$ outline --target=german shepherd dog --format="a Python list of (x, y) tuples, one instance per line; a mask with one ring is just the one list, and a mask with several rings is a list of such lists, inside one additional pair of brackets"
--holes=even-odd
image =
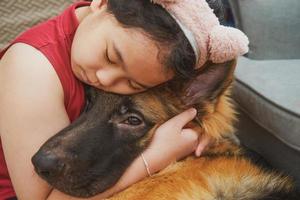
[(244, 149), (236, 142), (233, 125), (236, 117), (235, 111), (230, 98), (230, 87), (233, 80), (233, 74), (236, 63), (236, 60), (221, 64), (209, 64), (196, 74), (193, 80), (175, 79), (165, 84), (142, 93), (127, 96), (108, 93), (91, 88), (87, 89), (88, 102), (86, 108), (78, 119), (73, 123), (48, 140), (32, 158), (37, 173), (51, 185), (61, 191), (70, 195), (80, 197), (90, 197), (106, 190), (115, 184), (127, 168), (147, 147), (156, 129), (164, 122), (193, 105), (198, 111), (196, 118), (186, 126), (195, 129), (199, 134), (206, 134), (214, 138), (214, 142), (205, 150), (200, 158), (190, 156), (173, 164), (155, 175), (147, 178), (135, 184), (124, 191), (110, 198), (114, 200), (170, 200), (174, 199), (183, 200), (227, 200), (296, 199), (293, 182), (290, 178), (272, 170), (268, 170), (254, 163), (247, 157)]

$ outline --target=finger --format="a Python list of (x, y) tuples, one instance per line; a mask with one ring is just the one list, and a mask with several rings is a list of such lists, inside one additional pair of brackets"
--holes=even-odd
[(198, 158), (200, 156), (203, 151), (207, 146), (210, 142), (211, 141), (211, 137), (210, 137), (206, 135), (204, 135), (204, 136), (200, 138), (199, 136), (200, 141), (197, 146), (196, 149), (195, 154)]
[(197, 132), (195, 130), (191, 129), (182, 129), (181, 134), (182, 142), (186, 142), (192, 145), (193, 147), (194, 145), (194, 150), (195, 150), (198, 144), (198, 137), (199, 137)]
[(176, 160), (180, 160), (193, 153), (195, 150), (197, 146), (198, 142), (198, 135), (194, 130), (190, 129), (182, 129), (180, 136), (181, 134), (180, 144), (178, 144), (178, 147), (181, 148), (180, 153), (176, 155)]
[(197, 110), (195, 108), (191, 108), (187, 110), (186, 110), (183, 112), (170, 119), (162, 125), (165, 126), (177, 127), (179, 129), (181, 129), (189, 122), (194, 119), (197, 113)]

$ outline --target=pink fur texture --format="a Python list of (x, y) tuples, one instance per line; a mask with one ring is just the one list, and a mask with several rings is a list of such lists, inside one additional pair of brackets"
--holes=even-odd
[(209, 55), (210, 53), (209, 59), (215, 63), (221, 63), (235, 58), (240, 55), (242, 55), (248, 52), (248, 40), (247, 36), (237, 29), (235, 28), (218, 25), (220, 26), (215, 26), (210, 33), (209, 38), (209, 42), (208, 46), (209, 48)]
[(247, 37), (244, 33), (237, 29), (229, 27), (222, 26), (210, 7), (205, 0), (151, 0), (152, 2), (162, 6), (164, 8), (178, 21), (185, 26), (188, 30), (192, 32), (194, 38), (195, 38), (197, 49), (197, 53), (199, 56), (198, 61), (197, 68), (200, 68), (205, 62), (209, 60), (215, 63), (220, 63), (231, 60), (235, 58), (248, 52), (248, 46), (249, 42)]

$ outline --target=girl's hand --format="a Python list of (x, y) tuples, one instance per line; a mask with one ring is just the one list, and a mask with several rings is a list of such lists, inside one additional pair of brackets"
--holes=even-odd
[(149, 169), (152, 174), (164, 168), (174, 161), (181, 159), (186, 156), (196, 151), (196, 154), (198, 157), (209, 142), (209, 138), (205, 138), (199, 142), (198, 135), (194, 130), (186, 128), (185, 130), (184, 126), (188, 123), (195, 118), (197, 112), (195, 108), (191, 108), (176, 116), (166, 122), (159, 127), (154, 135), (149, 147), (145, 150), (144, 155), (145, 158), (148, 163), (150, 169)]

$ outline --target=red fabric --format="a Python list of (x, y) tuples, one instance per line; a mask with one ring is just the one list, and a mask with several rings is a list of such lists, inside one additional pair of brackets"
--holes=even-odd
[[(0, 60), (6, 51), (12, 44), (19, 43), (25, 43), (32, 46), (37, 49), (45, 55), (55, 69), (63, 87), (64, 93), (64, 101), (66, 110), (71, 121), (74, 121), (79, 115), (84, 105), (84, 91), (82, 83), (73, 75), (71, 68), (70, 58), (71, 46), (75, 32), (79, 23), (75, 15), (75, 7), (86, 6), (90, 4), (89, 2), (78, 2), (68, 8), (60, 15), (36, 26), (30, 29), (19, 36), (5, 49), (0, 52)], [(4, 157), (1, 141), (0, 142), (0, 200), (16, 196), (8, 173)]]

